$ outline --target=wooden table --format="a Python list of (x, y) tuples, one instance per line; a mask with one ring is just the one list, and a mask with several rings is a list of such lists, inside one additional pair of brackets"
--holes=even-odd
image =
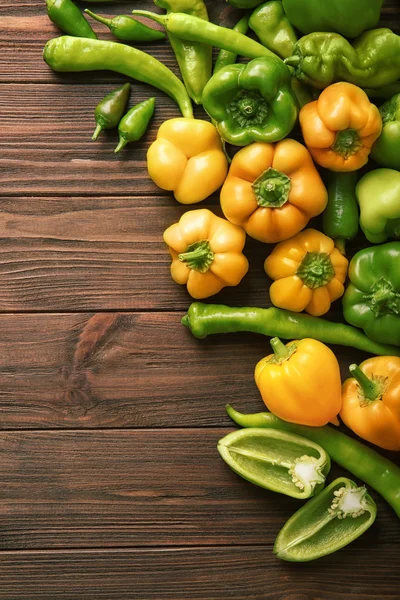
[[(191, 300), (184, 289), (174, 284), (169, 276), (169, 257), (162, 241), (162, 232), (186, 210), (168, 194), (161, 194), (146, 175), (145, 151), (162, 121), (179, 114), (173, 100), (158, 92), (156, 114), (145, 140), (114, 156), (116, 132), (102, 134), (97, 143), (91, 141), (94, 105), (125, 78), (110, 73), (54, 75), (40, 58), (44, 43), (59, 32), (47, 18), (43, 0), (3, 1), (0, 6), (1, 27), (0, 76), (1, 87), (0, 284), (0, 599), (5, 600), (217, 600), (279, 600), (400, 599), (400, 526), (391, 508), (373, 491), (380, 512), (374, 526), (350, 547), (315, 563), (300, 565), (279, 562), (271, 552), (276, 533), (299, 506), (297, 501), (262, 490), (236, 476), (218, 457), (216, 441), (234, 428), (224, 411), (227, 401), (246, 413), (264, 409), (253, 380), (254, 363), (269, 352), (268, 340), (259, 336), (238, 334), (197, 341), (179, 323)], [(233, 305), (269, 306), (268, 283), (262, 265), (269, 247), (249, 241), (245, 249), (251, 264), (250, 273), (238, 288), (221, 293), (212, 300)], [(221, 0), (208, 3), (213, 21), (233, 24), (238, 14)], [(177, 71), (167, 42), (144, 48)], [(336, 347), (344, 377), (351, 361), (364, 359), (364, 354)], [(133, 82), (131, 105), (156, 93), (150, 87)], [(396, 0), (385, 3), (382, 22), (396, 29)], [(122, 7), (93, 6), (101, 12), (118, 14)], [(112, 38), (98, 23), (95, 28), (103, 38)], [(329, 479), (346, 472), (334, 467)], [(218, 210), (216, 197), (205, 204)], [(136, 4), (151, 9), (150, 0)], [(339, 319), (340, 305), (330, 315)]]

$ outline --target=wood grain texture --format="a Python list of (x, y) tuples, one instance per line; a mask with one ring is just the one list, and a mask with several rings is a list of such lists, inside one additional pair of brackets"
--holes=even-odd
[[(72, 314), (0, 315), (0, 429), (16, 429), (82, 427), (189, 427), (228, 426), (232, 423), (225, 414), (225, 405), (228, 401), (243, 412), (256, 412), (265, 409), (253, 379), (255, 364), (269, 352), (268, 338), (260, 335), (244, 334), (221, 335), (198, 341), (179, 323), (183, 313), (148, 313)], [(348, 348), (333, 348), (340, 359), (343, 379), (347, 377), (349, 364), (359, 362), (367, 356)]]
[[(146, 600), (153, 598), (160, 600), (286, 600), (373, 600), (398, 600), (398, 573), (392, 568), (398, 560), (398, 546), (391, 545), (387, 547), (386, 561), (377, 562), (375, 550), (365, 548), (361, 553), (354, 547), (313, 564), (297, 565), (278, 561), (273, 555), (270, 547), (236, 547), (195, 549), (117, 551), (4, 553), (0, 555), (0, 600), (30, 600), (48, 598), (52, 600)], [(347, 569), (350, 562), (354, 569)]]
[[(216, 446), (218, 440), (234, 429), (185, 429), (176, 430), (159, 429), (133, 430), (2, 432), (0, 438), (0, 512), (3, 516), (0, 540), (0, 550), (10, 549), (116, 547), (198, 546), (267, 544), (271, 549), (278, 532), (285, 522), (301, 505), (299, 501), (267, 491), (241, 479), (219, 457)], [(373, 548), (382, 563), (389, 563), (392, 544), (399, 543), (398, 527), (393, 527), (394, 513), (378, 495), (371, 491), (378, 504), (379, 517), (375, 525), (354, 544), (347, 555), (362, 554), (367, 547)], [(346, 473), (342, 469), (334, 468), (329, 476), (329, 481)], [(346, 553), (341, 554), (340, 561), (345, 565)]]

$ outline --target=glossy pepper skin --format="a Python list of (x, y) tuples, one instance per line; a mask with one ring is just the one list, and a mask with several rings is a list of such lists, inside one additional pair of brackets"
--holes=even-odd
[(343, 298), (343, 314), (346, 321), (356, 327), (362, 328), (368, 337), (375, 341), (386, 344), (400, 345), (400, 242), (390, 242), (382, 245), (363, 249), (356, 254), (350, 262), (348, 275), (350, 281)]
[(393, 169), (400, 170), (400, 93), (395, 95), (389, 100), (382, 105), (379, 109), (383, 124), (382, 133), (372, 147), (371, 157), (381, 166)]
[(63, 36), (50, 40), (45, 46), (42, 56), (51, 69), (57, 72), (80, 72), (104, 70), (109, 70), (117, 72), (151, 85), (163, 91), (176, 101), (184, 117), (191, 118), (193, 114), (191, 102), (183, 83), (162, 63), (148, 54), (130, 46), (114, 42), (99, 40), (90, 40), (82, 38), (76, 38), (69, 36)]
[(277, 307), (297, 312), (305, 311), (314, 316), (320, 316), (328, 312), (332, 302), (343, 296), (348, 265), (348, 261), (334, 245), (334, 241), (317, 230), (306, 229), (288, 240), (278, 243), (265, 261), (264, 266), (266, 273), (273, 281), (270, 290), (271, 301)]
[(46, 0), (47, 9), (47, 13), (52, 22), (58, 26), (63, 31), (68, 34), (73, 36), (97, 39), (97, 36), (86, 19), (85, 19), (77, 5), (71, 0)]
[(296, 140), (286, 139), (274, 144), (253, 143), (237, 152), (232, 161), (228, 175), (221, 190), (220, 201), (225, 217), (233, 223), (242, 226), (251, 237), (266, 243), (274, 243), (291, 237), (305, 227), (310, 219), (323, 211), (327, 202), (327, 191), (307, 149)]
[(342, 405), (340, 416), (344, 423), (360, 437), (384, 449), (395, 451), (400, 451), (400, 359), (396, 357), (374, 357), (365, 361), (359, 365), (350, 365), (351, 377), (344, 382), (342, 390)]
[(92, 17), (95, 20), (107, 26), (116, 38), (125, 41), (131, 41), (144, 42), (157, 41), (165, 38), (165, 34), (160, 31), (149, 27), (127, 15), (121, 15), (111, 18), (107, 18), (97, 14), (88, 9), (85, 9), (85, 13)]
[(400, 173), (396, 170), (380, 168), (369, 172), (361, 178), (356, 187), (356, 195), (360, 210), (360, 225), (368, 241), (375, 244), (384, 242), (389, 238), (400, 238)]
[[(188, 90), (189, 95), (196, 104), (201, 104), (204, 87), (211, 76), (212, 66), (212, 45), (198, 42), (186, 42), (174, 34), (169, 32), (168, 37), (178, 63), (186, 89)], [(203, 0), (155, 0), (156, 5), (166, 10), (167, 14), (174, 13), (180, 13), (197, 17), (206, 21), (209, 21), (207, 8)]]
[(355, 189), (359, 175), (358, 171), (346, 172), (334, 172), (332, 171), (328, 173), (328, 182), (327, 186), (328, 194), (328, 203), (323, 215), (323, 232), (329, 237), (334, 239), (336, 246), (344, 256), (346, 252), (345, 246), (347, 241), (352, 240), (357, 236), (359, 229), (359, 212)]
[(297, 116), (297, 104), (291, 89), (291, 77), (288, 68), (277, 58), (262, 57), (250, 61), (247, 65), (237, 64), (226, 67), (214, 74), (204, 89), (203, 98), (203, 107), (216, 124), (219, 133), (226, 142), (238, 146), (245, 146), (255, 141), (262, 142), (274, 142), (280, 140), (288, 135), (294, 126)]
[(342, 82), (331, 85), (322, 92), (317, 100), (306, 105), (300, 110), (299, 118), (304, 140), (314, 160), (320, 165), (333, 171), (345, 172), (357, 170), (366, 164), (373, 144), (380, 134), (382, 127), (382, 120), (377, 107), (369, 101), (368, 97), (363, 90), (352, 84)]
[(99, 102), (95, 109), (96, 128), (91, 139), (96, 140), (103, 129), (111, 129), (116, 128), (125, 111), (126, 106), (128, 102), (131, 87), (129, 83), (126, 83), (110, 93)]
[(262, 44), (282, 58), (292, 57), (294, 44), (297, 42), (297, 37), (292, 25), (286, 15), (281, 1), (272, 0), (257, 7), (250, 16), (249, 23), (250, 28), (256, 33)]
[(147, 162), (148, 172), (152, 180), (162, 189), (174, 192), (175, 199), (182, 204), (193, 204), (204, 200), (219, 188), (225, 180), (228, 170), (227, 158), (223, 150), (221, 140), (215, 127), (206, 120), (177, 118), (165, 121), (158, 130), (157, 138), (149, 148), (147, 154)]
[[(237, 53), (221, 49), (219, 53), (215, 62), (213, 73), (215, 73), (224, 67), (237, 63)], [(233, 31), (246, 35), (248, 31), (249, 21), (249, 17), (246, 15), (239, 20), (233, 28)]]
[(332, 351), (324, 344), (311, 338), (290, 342), (285, 345), (277, 338), (272, 338), (271, 343), (274, 353), (259, 361), (255, 369), (255, 381), (265, 404), (271, 412), (281, 419), (294, 423), (311, 426), (321, 426), (331, 422), (338, 424), (337, 416), (341, 408), (341, 379), (338, 361)]
[(349, 544), (360, 536), (374, 523), (377, 513), (377, 506), (365, 487), (360, 487), (350, 479), (342, 477), (335, 480), (318, 495), (310, 500), (297, 511), (286, 523), (280, 531), (275, 541), (274, 552), (278, 558), (292, 562), (305, 562), (314, 560), (333, 553)]
[(247, 259), (242, 252), (245, 242), (245, 232), (240, 228), (217, 216), (207, 209), (198, 209), (184, 214), (179, 221), (168, 228), (164, 233), (164, 241), (168, 246), (172, 258), (171, 271), (172, 277), (176, 283), (187, 286), (187, 290), (192, 297), (198, 299), (205, 298), (217, 293), (224, 287), (238, 285), (247, 272), (249, 267)]
[(295, 69), (295, 76), (305, 83), (313, 86), (322, 89), (336, 82), (349, 82), (364, 88), (378, 88), (396, 82), (400, 77), (400, 37), (388, 29), (383, 28), (366, 31), (354, 41), (353, 45), (338, 33), (315, 32), (301, 38), (295, 45), (293, 51), (293, 55), (284, 61)]
[(318, 0), (283, 0), (283, 6), (286, 14), (291, 23), (303, 34), (309, 34), (315, 32), (336, 32), (348, 38), (354, 38), (358, 36), (364, 31), (374, 28), (378, 23), (383, 0), (326, 0), (322, 2)]
[(123, 149), (128, 143), (138, 141), (142, 138), (146, 131), (155, 109), (155, 98), (153, 97), (138, 104), (133, 107), (123, 116), (118, 125), (119, 138), (119, 142), (114, 152), (116, 153)]

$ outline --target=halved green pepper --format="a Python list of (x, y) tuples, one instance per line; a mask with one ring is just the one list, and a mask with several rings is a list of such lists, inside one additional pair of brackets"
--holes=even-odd
[(261, 57), (252, 60), (247, 64), (236, 64), (225, 67), (214, 74), (205, 87), (203, 95), (203, 107), (215, 123), (223, 140), (236, 146), (244, 146), (256, 141), (261, 142), (273, 142), (281, 140), (288, 135), (296, 122), (297, 114), (297, 103), (291, 88), (291, 74), (286, 65), (276, 57)]
[(363, 329), (367, 336), (373, 341), (400, 346), (400, 242), (390, 242), (385, 244), (361, 250), (351, 260), (348, 274), (350, 279), (350, 283), (343, 297), (343, 312), (345, 320), (350, 324)]
[(375, 244), (384, 242), (389, 238), (400, 238), (400, 174), (397, 170), (380, 168), (369, 172), (361, 178), (356, 187), (356, 195), (360, 210), (360, 225), (368, 241)]
[(227, 435), (218, 442), (218, 451), (225, 462), (238, 474), (245, 479), (261, 487), (299, 499), (306, 499), (320, 492), (324, 485), (326, 476), (330, 469), (330, 459), (326, 452), (316, 443), (297, 435), (272, 429), (253, 428), (238, 430)]
[(382, 118), (383, 126), (381, 134), (372, 147), (371, 156), (378, 164), (384, 167), (400, 170), (400, 92), (384, 103), (379, 109)]
[(344, 547), (357, 538), (371, 526), (375, 520), (377, 512), (376, 504), (368, 493), (366, 487), (359, 487), (350, 479), (343, 477), (335, 480), (316, 497), (311, 499), (288, 520), (277, 536), (274, 546), (274, 553), (281, 559), (293, 562), (304, 562), (314, 560), (332, 553)]

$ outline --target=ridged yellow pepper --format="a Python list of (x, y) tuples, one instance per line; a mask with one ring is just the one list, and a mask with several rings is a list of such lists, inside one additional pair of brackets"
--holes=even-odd
[(400, 451), (400, 358), (388, 356), (369, 358), (359, 365), (351, 365), (350, 370), (352, 377), (346, 380), (342, 387), (342, 408), (339, 416), (347, 426), (362, 438), (382, 448), (389, 450)]
[(348, 267), (348, 261), (335, 246), (333, 240), (319, 231), (312, 229), (306, 229), (288, 240), (278, 243), (265, 261), (264, 266), (267, 275), (274, 281), (270, 288), (270, 299), (275, 306), (296, 312), (305, 311), (314, 316), (320, 316), (329, 311), (332, 302), (342, 296), (344, 292), (344, 284)]
[(228, 162), (222, 147), (221, 139), (215, 127), (208, 121), (186, 118), (176, 118), (165, 121), (160, 127), (157, 134), (157, 138), (150, 146), (147, 153), (147, 162), (148, 172), (151, 178), (161, 189), (174, 192), (175, 199), (182, 204), (190, 204), (197, 203), (205, 199), (221, 187), (226, 177), (228, 170)]
[(307, 338), (297, 341), (292, 341), (285, 345), (277, 338), (272, 338), (271, 343), (274, 353), (259, 361), (255, 369), (255, 381), (264, 402), (269, 410), (278, 417), (289, 422), (311, 426), (322, 426), (330, 422), (338, 425), (337, 416), (341, 408), (341, 380), (339, 364), (333, 352), (324, 344), (313, 339)]
[(245, 242), (246, 235), (243, 229), (217, 216), (208, 209), (200, 209), (187, 212), (180, 218), (179, 222), (172, 225), (165, 231), (163, 236), (172, 257), (171, 272), (172, 277), (176, 283), (186, 285), (189, 293), (194, 299), (202, 299), (218, 293), (223, 287), (238, 285), (248, 270), (249, 265), (247, 259), (242, 252)]
[(357, 170), (366, 164), (373, 144), (380, 135), (382, 128), (382, 120), (378, 108), (371, 103), (366, 93), (355, 85), (345, 82), (341, 82), (331, 85), (323, 90), (318, 99), (305, 105), (300, 111), (299, 119), (304, 139), (307, 146), (316, 163), (333, 171), (343, 172)]
[(321, 213), (325, 209), (327, 202), (327, 191), (307, 149), (296, 140), (286, 139), (274, 144), (254, 143), (238, 151), (232, 161), (229, 172), (221, 191), (220, 202), (225, 217), (233, 223), (242, 226), (250, 236), (262, 242), (273, 243), (287, 239), (303, 229), (311, 218)]

